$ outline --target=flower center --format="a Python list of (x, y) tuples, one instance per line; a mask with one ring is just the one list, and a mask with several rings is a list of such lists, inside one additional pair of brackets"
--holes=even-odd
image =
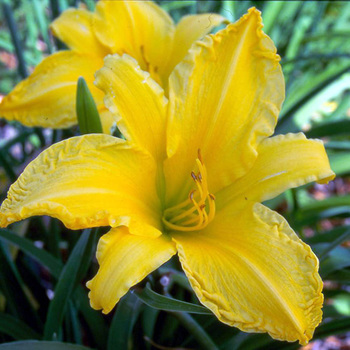
[(165, 226), (172, 230), (188, 232), (203, 229), (212, 221), (215, 215), (215, 198), (213, 194), (209, 193), (207, 182), (207, 173), (201, 155), (200, 150), (198, 150), (198, 158), (195, 160), (198, 168), (198, 173), (191, 172), (191, 176), (196, 185), (196, 189), (192, 190), (186, 200), (179, 204), (169, 208), (164, 211), (164, 214), (162, 219)]

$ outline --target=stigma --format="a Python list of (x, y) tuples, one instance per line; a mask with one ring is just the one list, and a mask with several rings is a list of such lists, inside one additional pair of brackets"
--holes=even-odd
[(189, 194), (187, 199), (181, 203), (165, 210), (162, 220), (166, 227), (171, 230), (188, 232), (200, 230), (206, 227), (213, 219), (215, 215), (215, 197), (213, 194), (209, 193), (207, 181), (207, 173), (201, 154), (200, 150), (198, 150), (198, 156), (196, 160), (196, 164), (198, 168), (198, 172), (196, 173), (192, 171), (190, 175), (194, 182), (196, 187)]

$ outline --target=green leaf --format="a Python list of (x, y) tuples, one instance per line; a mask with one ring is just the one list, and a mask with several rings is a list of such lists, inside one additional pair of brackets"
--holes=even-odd
[(312, 22), (312, 20), (311, 16), (305, 15), (301, 16), (299, 16), (289, 41), (288, 44), (285, 56), (288, 59), (294, 58), (298, 53), (300, 50), (301, 45), (302, 41)]
[(218, 348), (211, 338), (199, 323), (187, 313), (183, 312), (173, 312), (172, 315), (177, 318), (180, 323), (187, 329), (190, 335), (194, 337), (200, 346), (201, 349), (210, 350), (218, 350)]
[(0, 151), (0, 164), (3, 168), (5, 171), (8, 178), (13, 182), (17, 180), (17, 176), (6, 156), (4, 155), (2, 151)]
[[(29, 240), (19, 236), (9, 230), (4, 229), (0, 229), (0, 239), (6, 242), (10, 243), (18, 247), (26, 254), (30, 256), (47, 269), (55, 279), (59, 278), (64, 265), (60, 261), (44, 250), (38, 248)], [(89, 326), (90, 330), (95, 341), (101, 349), (105, 347), (107, 335), (105, 324), (101, 314), (91, 308), (87, 297), (86, 292), (82, 286), (78, 286), (74, 296), (75, 301)]]
[(40, 34), (41, 34), (47, 46), (50, 53), (54, 52), (53, 51), (52, 45), (48, 34), (48, 30), (47, 17), (45, 13), (45, 7), (42, 1), (37, 0), (33, 0), (32, 3), (33, 8), (37, 21), (38, 26), (40, 30)]
[(65, 340), (66, 340), (75, 344), (82, 344), (82, 328), (79, 320), (78, 311), (75, 305), (72, 300), (68, 300), (67, 310), (64, 322)]
[(328, 244), (325, 248), (318, 256), (320, 260), (324, 260), (329, 254), (329, 253), (339, 245), (348, 240), (350, 236), (350, 230), (348, 230), (341, 235), (341, 236), (336, 239), (330, 244)]
[(51, 340), (59, 331), (60, 326), (61, 326), (66, 309), (67, 304), (71, 296), (78, 279), (81, 277), (80, 273), (82, 268), (81, 263), (84, 261), (86, 254), (90, 254), (91, 244), (91, 239), (94, 239), (94, 235), (90, 234), (91, 229), (88, 229), (83, 231), (82, 235), (76, 244), (61, 274), (55, 289), (54, 297), (50, 304), (44, 331), (44, 340)]
[(233, 1), (222, 1), (221, 4), (220, 14), (225, 17), (231, 22), (234, 22), (236, 19), (236, 13), (235, 15), (236, 9), (236, 3)]
[(328, 150), (334, 150), (349, 151), (350, 149), (350, 141), (329, 141), (325, 143), (325, 148)]
[(29, 240), (23, 237), (17, 235), (9, 230), (5, 229), (0, 229), (0, 240), (7, 242), (17, 246), (24, 252), (30, 256), (48, 269), (52, 276), (58, 279), (60, 275), (63, 265), (60, 261), (44, 250), (38, 248)]
[(276, 20), (280, 14), (283, 7), (286, 2), (287, 1), (267, 1), (269, 2), (265, 2), (265, 5), (262, 14), (263, 15), (264, 31), (265, 33), (270, 34), (271, 30), (276, 22)]
[[(142, 313), (142, 327), (144, 335), (144, 338), (149, 339), (153, 339), (153, 338), (157, 331), (156, 324), (160, 311), (160, 310), (149, 307), (145, 304)], [(151, 345), (147, 341), (146, 347), (147, 345), (147, 349), (151, 349)]]
[(178, 300), (161, 295), (155, 292), (147, 285), (142, 291), (134, 289), (133, 291), (136, 295), (139, 298), (147, 305), (157, 309), (168, 311), (175, 311), (192, 313), (201, 314), (212, 315), (212, 312), (205, 307)]
[(90, 233), (89, 237), (88, 242), (85, 248), (85, 252), (80, 263), (80, 268), (77, 274), (76, 278), (78, 282), (85, 276), (90, 266), (92, 259), (95, 254), (96, 250), (96, 240), (98, 233), (99, 229), (98, 227), (96, 228), (89, 229)]
[(74, 293), (74, 298), (76, 306), (78, 307), (88, 326), (88, 330), (97, 345), (101, 350), (106, 348), (108, 329), (106, 325), (105, 319), (103, 318), (102, 313), (91, 308), (88, 297), (87, 293), (87, 289), (79, 285)]
[(315, 126), (310, 130), (304, 133), (309, 138), (314, 138), (334, 136), (344, 134), (350, 134), (350, 120), (341, 120), (339, 121), (323, 123)]
[(27, 77), (28, 73), (24, 57), (24, 54), (20, 38), (19, 37), (19, 31), (17, 27), (16, 23), (14, 19), (13, 12), (11, 7), (7, 2), (3, 2), (2, 4), (4, 16), (5, 18), (11, 34), (11, 37), (15, 51), (18, 63), (18, 70), (19, 74), (23, 79)]
[(341, 334), (349, 331), (350, 329), (350, 317), (346, 317), (341, 319), (332, 321), (322, 324), (316, 329), (314, 337), (316, 339), (324, 338), (331, 335)]
[[(232, 349), (231, 344), (235, 344), (237, 340), (240, 341), (240, 343), (238, 347), (234, 347), (234, 349), (245, 350), (262, 349), (269, 348), (272, 344), (276, 343), (271, 339), (271, 337), (266, 334), (245, 334), (240, 337), (234, 336), (232, 340), (229, 344), (230, 344), (230, 347), (225, 347), (225, 350), (230, 350)], [(282, 344), (284, 343), (278, 342), (281, 347), (281, 350), (283, 346)], [(269, 344), (268, 348), (265, 344)]]
[(6, 350), (91, 350), (91, 348), (84, 347), (84, 346), (58, 342), (44, 341), (21, 341), (19, 342), (15, 342), (0, 344), (0, 348)]
[(337, 239), (342, 235), (348, 230), (350, 230), (350, 226), (348, 225), (346, 226), (342, 226), (336, 227), (328, 231), (318, 233), (311, 237), (305, 238), (304, 240), (307, 244), (311, 245), (319, 243), (331, 243), (336, 239)]
[(320, 266), (320, 275), (324, 278), (325, 278), (330, 274), (334, 272), (350, 266), (350, 251), (340, 246), (338, 246), (330, 252), (328, 256), (323, 260), (321, 261)]
[(330, 274), (330, 275), (327, 276), (327, 280), (330, 280), (338, 283), (350, 285), (350, 270), (348, 269), (343, 269)]
[(293, 217), (294, 225), (300, 226), (307, 225), (315, 224), (319, 220), (331, 217), (348, 215), (350, 211), (350, 195), (344, 195), (337, 197), (330, 197), (323, 200), (315, 201), (311, 201), (310, 203), (300, 206), (300, 209), (299, 209), (293, 213)]
[(289, 98), (286, 102), (282, 111), (276, 130), (280, 133), (295, 131), (290, 129), (291, 125), (289, 125), (289, 119), (293, 118), (293, 117), (297, 110), (298, 110), (313, 97), (330, 84), (336, 80), (344, 74), (350, 70), (350, 65), (345, 66), (341, 65), (340, 67), (336, 67), (332, 69), (327, 70), (320, 78), (316, 79), (316, 83), (312, 83), (298, 90), (302, 92), (297, 94), (293, 99)]
[(17, 340), (32, 339), (40, 339), (41, 335), (36, 332), (25, 323), (18, 319), (10, 315), (4, 313), (0, 313), (0, 333), (6, 334)]
[(33, 307), (24, 290), (25, 286), (17, 270), (16, 266), (4, 248), (2, 244), (0, 244), (0, 288), (5, 298), (11, 313), (17, 317), (23, 319), (26, 323), (30, 324), (38, 330), (42, 329), (42, 323)]
[(79, 126), (81, 134), (98, 133), (102, 133), (102, 126), (98, 111), (92, 95), (83, 77), (79, 77), (77, 85), (76, 106), (76, 110), (78, 121)]
[(345, 152), (329, 153), (329, 157), (331, 168), (337, 175), (338, 176), (350, 173), (350, 152)]
[(119, 302), (110, 327), (108, 338), (108, 343), (107, 350), (122, 349), (128, 349), (132, 343), (131, 337), (132, 331), (141, 308), (142, 304), (138, 298), (132, 293), (127, 293)]

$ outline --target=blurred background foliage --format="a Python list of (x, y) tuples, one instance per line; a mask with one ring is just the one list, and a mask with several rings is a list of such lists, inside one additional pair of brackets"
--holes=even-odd
[[(98, 238), (109, 229), (103, 228), (80, 232), (67, 230), (60, 222), (52, 218), (42, 217), (29, 219), (0, 230), (0, 348), (13, 349), (189, 349), (299, 349), (299, 344), (274, 341), (266, 334), (246, 334), (221, 323), (199, 304), (175, 258), (151, 275), (142, 283), (124, 297), (113, 312), (106, 316), (90, 308), (85, 283), (98, 270), (94, 255)], [(177, 21), (185, 14), (212, 12), (220, 13), (232, 21), (237, 20), (252, 5), (262, 10), (266, 32), (273, 38), (280, 55), (286, 83), (286, 98), (276, 132), (281, 133), (304, 131), (308, 137), (323, 139), (337, 178), (327, 186), (313, 185), (288, 191), (267, 204), (283, 214), (297, 233), (311, 246), (320, 259), (320, 272), (324, 282), (325, 307), (323, 323), (317, 328), (313, 341), (306, 349), (350, 349), (350, 255), (349, 248), (350, 226), (350, 14), (350, 2), (342, 1), (157, 1)], [(54, 39), (48, 29), (50, 22), (62, 11), (71, 6), (81, 6), (93, 10), (95, 4), (93, 0), (0, 0), (0, 96), (6, 94), (47, 55), (65, 47)], [(8, 187), (18, 176), (26, 165), (44, 148), (57, 141), (77, 134), (78, 129), (56, 130), (32, 129), (0, 120), (0, 200), (4, 199)]]

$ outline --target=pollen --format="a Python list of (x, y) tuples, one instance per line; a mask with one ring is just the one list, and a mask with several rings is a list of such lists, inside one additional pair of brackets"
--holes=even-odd
[(198, 150), (198, 156), (196, 160), (196, 166), (198, 167), (198, 171), (197, 175), (193, 170), (190, 175), (195, 184), (196, 188), (191, 191), (190, 192), (186, 200), (179, 204), (169, 208), (164, 211), (163, 220), (164, 225), (169, 229), (179, 231), (183, 231), (187, 232), (200, 230), (206, 227), (213, 219), (215, 215), (215, 197), (213, 194), (209, 193), (207, 181), (207, 173), (205, 165), (204, 165), (200, 150)]

